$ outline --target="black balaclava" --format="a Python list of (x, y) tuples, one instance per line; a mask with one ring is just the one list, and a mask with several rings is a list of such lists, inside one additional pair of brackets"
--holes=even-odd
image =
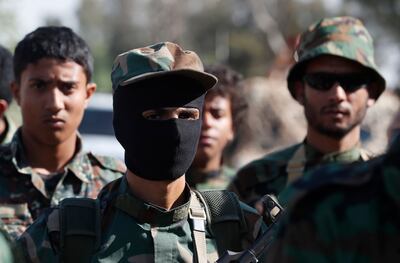
[[(125, 162), (129, 170), (138, 176), (151, 180), (173, 180), (183, 175), (188, 169), (194, 159), (201, 130), (201, 119), (204, 100), (204, 91), (195, 80), (180, 76), (165, 75), (165, 76), (144, 80), (125, 86), (119, 87), (115, 92), (113, 98), (113, 106), (114, 110), (113, 123), (116, 137), (125, 150)], [(143, 111), (164, 107), (188, 107), (200, 109), (200, 118), (196, 120), (175, 119), (165, 120), (147, 120), (142, 115)]]

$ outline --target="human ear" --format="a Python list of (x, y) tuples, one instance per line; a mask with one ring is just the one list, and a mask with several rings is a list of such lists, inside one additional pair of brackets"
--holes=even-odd
[(301, 81), (295, 81), (294, 86), (294, 95), (296, 100), (302, 105), (304, 105), (305, 97), (305, 87), (303, 82)]
[(88, 83), (86, 86), (86, 92), (85, 105), (85, 109), (88, 105), (89, 101), (91, 97), (94, 93), (97, 88), (97, 85), (94, 83)]
[(14, 98), (18, 105), (20, 105), (20, 85), (15, 81), (13, 81), (10, 85), (11, 91)]

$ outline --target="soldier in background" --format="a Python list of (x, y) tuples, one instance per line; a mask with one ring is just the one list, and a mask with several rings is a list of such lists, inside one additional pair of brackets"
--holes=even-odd
[(13, 58), (11, 53), (6, 49), (2, 46), (0, 46), (0, 144), (2, 144), (10, 142), (14, 133), (16, 129), (16, 126), (12, 120), (6, 115), (6, 111), (7, 111), (12, 101), (11, 84), (14, 79), (13, 68)]
[(12, 92), (22, 112), (22, 125), (15, 134), (10, 144), (0, 148), (0, 215), (6, 230), (14, 237), (18, 236), (45, 210), (51, 206), (56, 205), (66, 197), (88, 197), (95, 198), (100, 190), (106, 183), (119, 177), (126, 171), (123, 163), (108, 157), (103, 157), (81, 151), (82, 144), (77, 129), (82, 119), (84, 111), (90, 98), (96, 89), (96, 85), (91, 81), (93, 60), (87, 44), (69, 28), (63, 27), (41, 27), (27, 35), (17, 44), (14, 55), (14, 70), (15, 80), (12, 84)]
[(347, 262), (377, 263), (382, 262), (400, 262), (400, 212), (400, 137), (397, 136), (386, 154), (369, 161), (344, 165), (333, 164), (314, 170), (287, 188), (281, 195), (291, 195), (286, 215), (277, 231), (277, 238), (268, 253), (268, 262)]
[(241, 169), (228, 189), (232, 190), (238, 194), (241, 200), (251, 205), (255, 205), (260, 198), (267, 193), (278, 195), (290, 183), (302, 176), (304, 172), (322, 164), (331, 163), (345, 163), (368, 160), (369, 156), (360, 147), (360, 125), (366, 113), (367, 109), (373, 105), (385, 88), (385, 81), (378, 71), (374, 62), (372, 38), (360, 20), (350, 17), (337, 17), (323, 19), (309, 27), (301, 36), (296, 52), (297, 62), (291, 69), (287, 78), (288, 87), (291, 94), (304, 108), (304, 113), (307, 120), (307, 134), (303, 142), (289, 147), (280, 151), (274, 152), (250, 163)]
[[(65, 257), (76, 257), (71, 262), (125, 262), (214, 262), (227, 249), (238, 251), (244, 249), (260, 235), (264, 228), (261, 218), (255, 210), (239, 202), (234, 194), (224, 191), (193, 192), (186, 183), (185, 174), (193, 160), (201, 130), (201, 120), (205, 93), (216, 84), (217, 80), (213, 75), (204, 72), (202, 62), (196, 54), (170, 42), (164, 42), (150, 46), (131, 50), (121, 54), (115, 60), (111, 75), (113, 86), (113, 123), (116, 137), (125, 150), (125, 162), (128, 169), (126, 175), (107, 185), (99, 195), (100, 213), (97, 221), (80, 215), (88, 209), (79, 209), (80, 213), (63, 213), (66, 201), (62, 202), (60, 208), (54, 209), (40, 218), (21, 236), (19, 243), (24, 249), (28, 263), (42, 260), (49, 262), (66, 262)], [(83, 233), (60, 226), (59, 222), (72, 222), (76, 229), (83, 229)], [(82, 243), (92, 236), (87, 234), (90, 228), (102, 238)], [(77, 204), (83, 199), (72, 199), (67, 201)], [(90, 247), (90, 243), (99, 245)], [(96, 226), (94, 222), (102, 222)]]
[(206, 95), (203, 109), (202, 128), (196, 154), (193, 162), (186, 175), (186, 179), (190, 186), (198, 190), (211, 189), (225, 189), (227, 185), (231, 180), (235, 173), (234, 169), (225, 164), (223, 159), (226, 149), (234, 139), (244, 115), (244, 111), (247, 106), (243, 96), (243, 88), (242, 75), (226, 66), (220, 65), (213, 65), (215, 66), (206, 67), (205, 71), (217, 77), (218, 81), (215, 87), (209, 90)]

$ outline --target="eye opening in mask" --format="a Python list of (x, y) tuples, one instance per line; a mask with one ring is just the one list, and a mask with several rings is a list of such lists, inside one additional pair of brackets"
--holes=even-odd
[(347, 92), (353, 92), (361, 88), (366, 86), (372, 82), (371, 78), (367, 74), (363, 72), (357, 73), (347, 73), (341, 74), (333, 73), (318, 72), (314, 73), (308, 73), (303, 76), (303, 82), (308, 84), (312, 88), (316, 90), (323, 91), (327, 91), (331, 89), (338, 82), (342, 88)]
[(200, 112), (199, 109), (195, 108), (185, 107), (165, 107), (161, 108), (147, 110), (142, 112), (142, 116), (147, 120), (161, 121), (166, 120), (174, 119), (193, 120), (198, 120), (200, 116)]

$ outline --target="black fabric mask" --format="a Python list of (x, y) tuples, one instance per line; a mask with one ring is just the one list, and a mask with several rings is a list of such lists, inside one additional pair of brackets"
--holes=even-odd
[[(125, 162), (129, 170), (138, 176), (151, 180), (173, 180), (180, 177), (188, 170), (195, 156), (198, 141), (201, 131), (201, 119), (204, 95), (200, 88), (193, 86), (193, 81), (174, 80), (173, 78), (166, 77), (154, 80), (148, 80), (125, 87), (120, 87), (114, 94), (114, 117), (113, 122), (116, 137), (125, 150)], [(200, 110), (200, 118), (196, 120), (175, 119), (165, 120), (148, 120), (142, 117), (143, 111), (163, 107), (192, 107)], [(189, 82), (191, 86), (184, 84)]]

